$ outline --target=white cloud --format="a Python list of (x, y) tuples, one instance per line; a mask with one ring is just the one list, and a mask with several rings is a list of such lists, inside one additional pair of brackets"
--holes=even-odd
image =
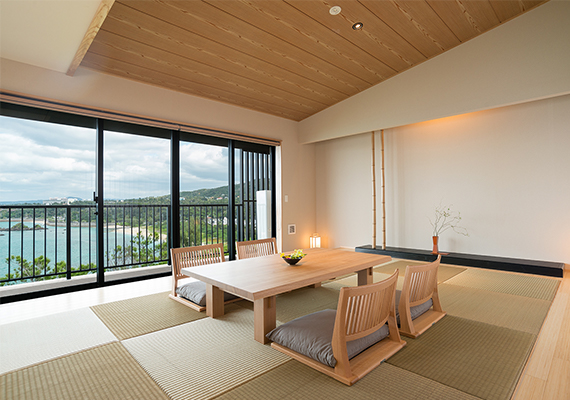
[[(95, 130), (35, 121), (0, 117), (0, 201), (35, 200), (56, 197), (74, 196), (90, 199), (95, 188)], [(105, 145), (105, 198), (134, 198), (167, 195), (170, 190), (170, 144), (168, 140), (105, 131), (104, 141)], [(181, 190), (193, 190), (227, 185), (227, 148), (193, 143), (181, 142)]]
[(193, 190), (206, 187), (210, 188), (227, 185), (228, 167), (228, 163), (227, 148), (193, 143), (182, 143), (180, 152), (181, 182), (181, 190)]

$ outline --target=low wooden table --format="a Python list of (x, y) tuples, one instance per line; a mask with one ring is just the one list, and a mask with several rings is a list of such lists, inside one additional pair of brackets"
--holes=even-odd
[(391, 261), (391, 256), (370, 254), (336, 249), (308, 249), (303, 251), (307, 254), (296, 266), (289, 266), (278, 254), (266, 256), (181, 269), (181, 273), (207, 283), (206, 310), (208, 316), (215, 318), (224, 315), (224, 292), (228, 292), (254, 302), (254, 339), (264, 344), (270, 341), (264, 336), (276, 327), (276, 295), (314, 284), (347, 274), (358, 272), (358, 285), (365, 285), (373, 282), (372, 267)]

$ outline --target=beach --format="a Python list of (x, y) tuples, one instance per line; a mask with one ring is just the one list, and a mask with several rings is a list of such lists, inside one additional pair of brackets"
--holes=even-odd
[[(152, 226), (148, 227), (141, 227), (123, 226), (117, 225), (117, 227), (113, 226), (108, 227), (108, 231), (115, 231), (119, 232), (123, 234), (128, 234), (133, 237), (138, 234), (142, 237), (146, 237), (153, 234), (153, 228)], [(158, 230), (154, 231), (159, 236), (161, 241), (167, 241), (168, 235), (163, 231), (162, 236)]]
[[(115, 231), (133, 236), (133, 237), (140, 233), (141, 237), (146, 237), (153, 234), (153, 226), (145, 227), (126, 226), (110, 224), (104, 228), (110, 231)], [(23, 224), (29, 224), (44, 225), (44, 221), (47, 226), (56, 226), (55, 222), (46, 221), (37, 219), (35, 221), (32, 219), (24, 219)], [(96, 228), (96, 222), (92, 221), (91, 223), (87, 222), (81, 222), (81, 224), (77, 221), (72, 221), (70, 225), (72, 227), (87, 227)], [(20, 219), (13, 219), (10, 221), (7, 219), (0, 219), (0, 222), (4, 222), (19, 223), (23, 221)], [(168, 237), (167, 233), (163, 231), (162, 235), (160, 235), (160, 241), (166, 241)], [(58, 228), (67, 226), (66, 221), (58, 221), (57, 226)], [(159, 231), (157, 230), (154, 232), (159, 236)]]

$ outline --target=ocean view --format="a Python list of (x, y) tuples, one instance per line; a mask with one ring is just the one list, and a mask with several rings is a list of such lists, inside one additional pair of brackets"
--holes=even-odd
[[(30, 262), (34, 259), (43, 255), (50, 260), (52, 265), (57, 262), (66, 260), (66, 228), (61, 226), (56, 227), (48, 225), (47, 229), (16, 231), (0, 231), (0, 278), (8, 274), (8, 265), (6, 261), (9, 255), (22, 257)], [(73, 267), (83, 264), (95, 263), (96, 257), (96, 227), (71, 227), (71, 263)], [(109, 231), (109, 235), (105, 237), (105, 251), (114, 249), (116, 244), (124, 247), (129, 245), (132, 237), (130, 229), (124, 231), (120, 229), (116, 231)], [(0, 228), (8, 228), (22, 221), (12, 221), (10, 226), (7, 221), (0, 222)], [(32, 227), (32, 222), (24, 221), (25, 226)], [(36, 225), (43, 226), (43, 222), (36, 221)]]

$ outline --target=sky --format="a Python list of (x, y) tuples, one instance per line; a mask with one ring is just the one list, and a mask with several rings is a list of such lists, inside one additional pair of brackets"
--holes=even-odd
[[(35, 200), (44, 200), (57, 197), (78, 197), (82, 199), (92, 199), (95, 186), (96, 135), (93, 129), (83, 128), (0, 116), (0, 202)], [(105, 153), (105, 186), (104, 190), (106, 199), (126, 199), (169, 194), (170, 188), (170, 144), (168, 140), (105, 131), (104, 139)], [(227, 148), (191, 143), (181, 142), (180, 157), (181, 191), (227, 186)]]

